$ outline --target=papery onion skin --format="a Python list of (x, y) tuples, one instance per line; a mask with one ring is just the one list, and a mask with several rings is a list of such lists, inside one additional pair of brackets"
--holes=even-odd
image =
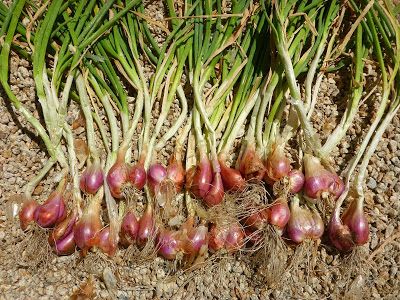
[(209, 191), (211, 187), (211, 182), (213, 178), (212, 169), (211, 164), (208, 158), (206, 156), (201, 159), (201, 160), (197, 166), (193, 175), (191, 183), (191, 191), (194, 196), (200, 199), (202, 199), (206, 196)]
[(99, 241), (99, 234), (102, 228), (101, 218), (100, 217), (101, 203), (101, 199), (97, 194), (88, 204), (79, 220), (74, 227), (74, 236), (76, 244), (79, 248), (83, 250), (83, 256), (92, 247), (98, 245)]
[(277, 198), (279, 199), (275, 200), (271, 207), (268, 208), (268, 222), (272, 225), (279, 227), (281, 230), (285, 227), (288, 222), (290, 218), (290, 210), (286, 200), (282, 198)]
[(65, 256), (70, 255), (75, 252), (76, 246), (74, 236), (74, 232), (72, 231), (67, 235), (65, 236), (61, 239), (56, 242), (53, 248), (53, 250), (57, 255), (61, 256)]
[(214, 174), (214, 177), (212, 182), (211, 187), (206, 195), (203, 200), (210, 207), (217, 205), (221, 203), (224, 197), (224, 189), (221, 174), (218, 172)]
[(147, 179), (147, 175), (143, 165), (139, 163), (135, 165), (130, 167), (128, 173), (128, 181), (132, 186), (138, 190), (142, 190), (146, 183)]
[(107, 182), (109, 186), (110, 190), (111, 193), (114, 198), (119, 199), (123, 198), (123, 189), (124, 185), (128, 182), (129, 178), (129, 166), (124, 162), (117, 161), (110, 169), (107, 175)]
[(268, 222), (269, 214), (268, 208), (264, 207), (264, 208), (259, 207), (261, 208), (253, 209), (255, 208), (249, 208), (250, 214), (246, 219), (245, 217), (244, 224), (245, 228), (250, 228), (254, 230), (258, 230), (263, 228)]
[(285, 156), (284, 151), (284, 144), (274, 144), (270, 153), (266, 161), (265, 171), (265, 175), (268, 179), (267, 181), (271, 182), (275, 182), (287, 176), (291, 169), (290, 160)]
[(99, 239), (97, 246), (102, 252), (108, 254), (106, 255), (112, 256), (116, 253), (117, 247), (117, 245), (112, 242), (110, 238), (110, 228), (111, 227), (107, 226), (100, 231), (98, 235), (98, 241)]
[(53, 246), (56, 243), (72, 232), (75, 224), (77, 220), (77, 212), (73, 211), (50, 232), (48, 240), (49, 244)]
[(80, 178), (80, 189), (84, 192), (88, 194), (95, 194), (103, 184), (104, 182), (104, 175), (100, 165), (100, 163), (96, 162), (87, 167), (85, 171), (82, 174)]
[(35, 218), (34, 219), (34, 214), (36, 209), (39, 205), (36, 200), (31, 199), (24, 202), (19, 213), (20, 226), (23, 231), (24, 231), (28, 228), (29, 224), (33, 222)]
[(244, 236), (245, 236), (243, 228), (238, 224), (231, 224), (231, 225), (228, 230), (228, 232), (225, 239), (225, 248), (230, 252), (235, 252), (241, 249), (244, 245)]
[(187, 253), (192, 254), (198, 254), (202, 247), (206, 246), (208, 243), (208, 229), (207, 227), (203, 225), (199, 225), (198, 227), (195, 227), (190, 230), (188, 230), (187, 237), (187, 243), (185, 247)]
[(290, 240), (296, 243), (302, 243), (306, 239), (308, 239), (312, 230), (313, 222), (314, 224), (313, 218), (311, 213), (308, 209), (302, 208), (298, 205), (293, 205), (292, 203), (290, 211), (290, 217), (286, 227), (286, 233)]
[(51, 228), (66, 217), (66, 209), (64, 199), (60, 191), (56, 190), (49, 197), (43, 204), (38, 206), (34, 213), (34, 217), (36, 222), (40, 227), (45, 228)]
[(239, 166), (239, 170), (240, 172), (246, 180), (254, 180), (261, 181), (263, 178), (265, 174), (265, 167), (261, 159), (254, 149), (253, 147), (247, 147), (240, 160)]
[(330, 172), (323, 167), (318, 158), (308, 154), (305, 154), (304, 159), (305, 172), (305, 176), (304, 193), (310, 200), (315, 199), (317, 200), (322, 198), (326, 194), (332, 195), (336, 199), (341, 195), (344, 190), (344, 185), (342, 180), (335, 174)]
[(234, 192), (241, 191), (245, 188), (246, 182), (244, 178), (242, 176), (239, 170), (234, 169), (227, 166), (223, 159), (220, 159), (219, 162), (221, 169), (221, 175), (223, 183), (225, 190)]
[(158, 253), (165, 258), (169, 260), (173, 260), (177, 258), (177, 254), (182, 251), (183, 247), (182, 233), (178, 231), (172, 231), (164, 229), (162, 229), (159, 233), (157, 238), (158, 244)]
[(146, 209), (139, 221), (139, 227), (137, 237), (137, 241), (139, 245), (144, 245), (155, 233), (156, 228), (155, 227), (155, 222), (154, 218), (153, 211), (151, 204), (148, 204)]
[(228, 228), (222, 227), (216, 226), (218, 225), (213, 224), (210, 229), (209, 232), (209, 248), (215, 252), (224, 248), (225, 244), (226, 237), (228, 233)]
[(139, 227), (139, 223), (136, 217), (133, 212), (128, 212), (123, 219), (121, 226), (120, 237), (120, 242), (126, 247), (134, 243), (135, 242), (138, 235)]
[(342, 224), (341, 220), (333, 215), (328, 225), (328, 235), (331, 242), (337, 249), (343, 252), (347, 252), (353, 249), (355, 245), (353, 240), (352, 235), (348, 227), (348, 226)]
[(165, 167), (163, 165), (159, 164), (155, 164), (151, 165), (148, 171), (148, 183), (150, 190), (154, 193), (159, 186), (167, 177), (167, 171)]
[(302, 189), (304, 185), (305, 181), (305, 177), (303, 173), (300, 170), (294, 169), (288, 173), (289, 185), (289, 191), (294, 194), (300, 192)]
[(185, 171), (182, 165), (182, 162), (176, 158), (176, 155), (172, 155), (171, 159), (167, 168), (167, 175), (168, 179), (172, 181), (174, 183), (175, 189), (177, 193), (181, 192), (182, 189), (184, 184), (185, 178)]
[(364, 244), (368, 242), (369, 236), (369, 225), (366, 217), (363, 210), (363, 206), (358, 204), (356, 200), (353, 200), (347, 210), (343, 213), (342, 220), (343, 224), (347, 226), (351, 232), (354, 243), (359, 246)]

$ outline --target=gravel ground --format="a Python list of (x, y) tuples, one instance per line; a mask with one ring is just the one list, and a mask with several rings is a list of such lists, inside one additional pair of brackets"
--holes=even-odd
[[(298, 270), (285, 273), (279, 286), (268, 287), (258, 281), (253, 268), (241, 257), (222, 258), (200, 269), (170, 273), (174, 265), (158, 257), (147, 263), (127, 262), (125, 258), (126, 251), (122, 249), (112, 263), (100, 255), (91, 254), (82, 261), (77, 253), (68, 257), (59, 257), (49, 254), (44, 263), (34, 264), (29, 259), (29, 251), (34, 247), (45, 247), (27, 238), (19, 228), (17, 221), (8, 219), (11, 204), (19, 201), (18, 193), (42, 166), (47, 159), (39, 140), (26, 122), (13, 112), (4, 95), (0, 89), (0, 260), (0, 299), (93, 299), (305, 299), (398, 299), (400, 292), (400, 150), (400, 115), (396, 116), (386, 132), (369, 166), (366, 184), (366, 210), (370, 223), (371, 234), (368, 244), (369, 265), (364, 267), (363, 275), (347, 278), (344, 271), (340, 266), (346, 263), (346, 258), (341, 256), (323, 240), (316, 254), (318, 266), (312, 274), (306, 272), (307, 264), (302, 264)], [(332, 74), (323, 80), (315, 113), (312, 118), (316, 128), (324, 139), (328, 136), (344, 109), (342, 104), (346, 99), (346, 78), (341, 74)], [(361, 107), (356, 121), (339, 147), (333, 153), (336, 168), (340, 173), (362, 137), (366, 121), (374, 115), (370, 109), (373, 97)], [(11, 75), (10, 82), (14, 91), (22, 102), (34, 112), (36, 108), (34, 86), (30, 65), (25, 61), (13, 58), (11, 62)], [(34, 195), (36, 199), (43, 199), (51, 191), (58, 170), (52, 170), (43, 182), (36, 188)], [(170, 123), (176, 118), (179, 105), (174, 104), (174, 112), (169, 118)], [(167, 148), (159, 160), (164, 161), (170, 152)], [(81, 130), (82, 138), (85, 130)]]

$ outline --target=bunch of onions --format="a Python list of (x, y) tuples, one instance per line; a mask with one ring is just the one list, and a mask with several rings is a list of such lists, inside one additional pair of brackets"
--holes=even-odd
[(82, 215), (79, 220), (75, 225), (74, 230), (74, 237), (76, 245), (82, 250), (82, 254), (84, 255), (93, 247), (99, 245), (99, 234), (102, 229), (102, 224), (100, 214), (101, 210), (102, 194), (102, 188), (90, 201), (85, 208)]
[(69, 255), (75, 252), (75, 248), (76, 246), (74, 236), (74, 227), (78, 217), (76, 210), (74, 210), (61, 222), (50, 232), (48, 240), (49, 243), (52, 247), (54, 252), (58, 255)]
[(104, 180), (104, 175), (99, 161), (95, 160), (93, 163), (89, 163), (88, 167), (85, 170), (82, 174), (80, 180), (80, 187), (83, 192), (89, 194), (95, 194), (103, 184)]
[(350, 204), (348, 208), (344, 212), (341, 219), (340, 216), (340, 205), (335, 206), (335, 210), (332, 214), (328, 227), (328, 235), (333, 245), (339, 250), (345, 252), (351, 251), (355, 247), (364, 245), (368, 241), (369, 235), (369, 225), (363, 209), (363, 202), (355, 198)]
[[(35, 221), (40, 227), (45, 228), (51, 228), (55, 225), (63, 220), (66, 216), (66, 212), (65, 201), (63, 195), (65, 189), (66, 183), (66, 179), (63, 179), (60, 183), (56, 190), (50, 194), (49, 198), (41, 205), (37, 206), (34, 212), (33, 216)], [(22, 212), (25, 214), (24, 219), (25, 217), (29, 218), (28, 213), (29, 212), (28, 207)], [(32, 206), (35, 204), (31, 204)]]
[(327, 170), (323, 167), (319, 159), (309, 154), (305, 154), (304, 157), (305, 181), (304, 188), (304, 193), (308, 200), (314, 203), (320, 199), (325, 199), (330, 196), (336, 199), (341, 195), (344, 190), (344, 186), (343, 182), (338, 175)]
[(138, 190), (142, 189), (146, 183), (146, 174), (142, 158), (136, 165), (131, 166), (125, 162), (125, 157), (126, 151), (123, 147), (118, 151), (117, 160), (114, 164), (110, 169), (107, 175), (107, 182), (109, 186), (111, 194), (115, 198), (119, 199), (123, 198), (124, 194), (124, 189), (132, 187)]
[(290, 207), (290, 217), (286, 227), (286, 233), (289, 239), (298, 245), (306, 240), (317, 240), (323, 235), (324, 229), (324, 224), (320, 215), (315, 209), (304, 208), (300, 206), (298, 197), (293, 197)]

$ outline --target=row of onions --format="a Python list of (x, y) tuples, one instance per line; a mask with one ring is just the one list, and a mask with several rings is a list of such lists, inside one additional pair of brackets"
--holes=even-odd
[[(48, 230), (48, 241), (57, 255), (70, 255), (79, 249), (83, 256), (98, 249), (112, 257), (120, 247), (133, 247), (146, 253), (158, 253), (166, 259), (191, 262), (215, 253), (249, 253), (257, 256), (267, 276), (276, 277), (318, 244), (325, 231), (333, 246), (343, 253), (354, 251), (368, 242), (369, 229), (364, 207), (363, 187), (368, 164), (385, 130), (400, 107), (398, 70), (400, 54), (399, 25), (389, 1), (292, 1), (231, 1), (229, 5), (224, 1), (165, 1), (166, 21), (156, 21), (147, 16), (143, 1), (49, 1), (40, 8), (23, 0), (16, 0), (9, 8), (0, 3), (1, 51), (0, 81), (13, 107), (34, 128), (46, 147), (48, 158), (41, 171), (26, 185), (19, 218), (22, 230)], [(324, 75), (341, 68), (351, 70), (350, 92), (344, 114), (326, 141), (321, 140), (311, 121)], [(332, 155), (354, 122), (361, 104), (370, 94), (363, 90), (367, 63), (379, 70), (380, 77), (376, 84), (381, 96), (373, 105), (377, 110), (355, 154), (339, 178)], [(8, 83), (10, 50), (31, 61), (40, 111), (40, 120), (19, 100)], [(85, 125), (88, 154), (83, 164), (78, 162), (74, 128), (67, 117), (77, 105), (80, 109)], [(58, 186), (44, 202), (33, 200), (32, 191), (55, 166), (61, 169)], [(172, 145), (173, 149), (167, 165), (162, 151)], [(295, 248), (295, 257), (288, 258), (288, 246)]]

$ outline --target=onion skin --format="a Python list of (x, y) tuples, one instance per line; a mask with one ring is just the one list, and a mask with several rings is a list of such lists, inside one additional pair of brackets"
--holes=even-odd
[(323, 167), (318, 158), (315, 157), (309, 154), (305, 154), (304, 157), (305, 177), (304, 192), (308, 199), (315, 199), (317, 200), (323, 198), (326, 193), (332, 196), (336, 199), (341, 195), (344, 190), (344, 185), (342, 180), (335, 174), (330, 172)]
[(102, 228), (102, 225), (100, 216), (101, 202), (101, 198), (96, 195), (89, 203), (86, 208), (78, 222), (75, 224), (74, 231), (75, 241), (77, 246), (83, 251), (83, 256), (92, 247), (98, 245), (99, 241), (99, 234)]
[(261, 229), (268, 223), (269, 215), (270, 213), (268, 208), (260, 208), (254, 212), (248, 217), (244, 220), (245, 229), (246, 228), (248, 228), (253, 230), (257, 230)]
[(185, 247), (185, 252), (192, 255), (196, 254), (200, 252), (201, 248), (207, 246), (208, 242), (208, 229), (205, 225), (200, 225), (187, 231), (187, 241)]
[(114, 198), (119, 199), (123, 198), (123, 192), (122, 194), (123, 187), (127, 182), (129, 178), (129, 167), (125, 162), (121, 162), (117, 160), (117, 161), (110, 169), (107, 175), (107, 182), (109, 186), (110, 190), (111, 193)]
[(138, 235), (139, 227), (139, 223), (136, 217), (133, 212), (128, 212), (123, 219), (121, 226), (120, 237), (120, 243), (126, 247), (134, 243), (135, 242)]
[(145, 170), (143, 164), (139, 163), (129, 168), (128, 175), (128, 182), (135, 188), (139, 190), (142, 190), (146, 183), (147, 177), (147, 175)]
[(52, 230), (49, 235), (48, 241), (51, 246), (55, 245), (58, 241), (62, 239), (73, 231), (74, 226), (77, 220), (77, 214), (75, 211), (70, 214)]
[(137, 235), (137, 241), (139, 245), (143, 245), (152, 237), (155, 232), (155, 222), (153, 214), (153, 210), (151, 204), (149, 203), (144, 213), (140, 219), (139, 222), (139, 227)]
[(31, 199), (24, 202), (20, 211), (19, 212), (20, 228), (24, 231), (28, 228), (29, 224), (33, 222), (35, 218), (34, 217), (35, 210), (36, 210), (39, 205), (36, 200)]
[(66, 211), (64, 199), (58, 188), (57, 190), (53, 192), (45, 202), (37, 207), (34, 213), (34, 218), (36, 222), (40, 227), (45, 228), (51, 228), (59, 222), (63, 220), (66, 215)]
[(100, 231), (98, 235), (98, 241), (99, 239), (97, 246), (101, 251), (111, 257), (112, 256), (116, 253), (117, 247), (117, 245), (112, 243), (110, 236), (110, 228), (111, 227), (107, 226)]
[(190, 188), (193, 195), (197, 198), (202, 199), (206, 196), (209, 191), (211, 187), (212, 175), (212, 168), (209, 159), (205, 156), (204, 155), (197, 166), (192, 179), (191, 182), (191, 186)]
[(294, 169), (288, 173), (289, 185), (289, 191), (294, 194), (300, 192), (302, 189), (305, 183), (305, 177), (303, 173), (300, 170)]
[(358, 203), (355, 199), (343, 214), (342, 217), (343, 224), (347, 226), (352, 234), (353, 241), (357, 245), (363, 245), (368, 242), (369, 234), (369, 225), (367, 220), (363, 211), (363, 206)]
[(225, 240), (225, 248), (230, 252), (235, 252), (239, 250), (243, 247), (244, 243), (244, 235), (245, 237), (244, 231), (240, 225), (238, 224), (232, 224), (229, 229)]
[(99, 162), (94, 162), (93, 164), (89, 165), (86, 169), (82, 174), (80, 180), (80, 188), (84, 193), (91, 194), (95, 194), (103, 184), (104, 182), (104, 175)]
[(250, 147), (248, 146), (242, 156), (240, 160), (239, 169), (240, 172), (246, 180), (254, 179), (255, 180), (261, 181), (263, 178), (265, 174), (265, 167), (261, 159), (254, 149), (254, 147)]
[(329, 224), (328, 227), (328, 235), (331, 242), (337, 249), (343, 252), (347, 252), (352, 250), (353, 249), (355, 245), (353, 240), (352, 235), (348, 227), (349, 226), (343, 225), (339, 217), (333, 216), (336, 214), (333, 214)]
[(182, 164), (181, 160), (178, 160), (175, 154), (171, 156), (171, 158), (169, 164), (167, 168), (167, 175), (168, 179), (172, 181), (174, 183), (175, 189), (177, 193), (181, 192), (184, 184), (185, 178), (185, 171), (182, 165)]
[(274, 144), (270, 153), (266, 161), (265, 168), (265, 175), (267, 179), (267, 182), (274, 182), (278, 181), (282, 178), (287, 177), (291, 169), (290, 160), (285, 156), (284, 151), (284, 144)]
[(70, 255), (75, 252), (76, 246), (74, 236), (74, 232), (72, 231), (67, 235), (65, 236), (61, 239), (56, 242), (53, 248), (53, 251), (59, 256)]
[(152, 165), (151, 165), (148, 171), (148, 185), (153, 194), (157, 192), (161, 183), (167, 176), (167, 171), (165, 167), (160, 164), (154, 164)]
[(286, 227), (286, 232), (289, 239), (296, 243), (302, 243), (306, 239), (310, 238), (310, 235), (312, 231), (314, 222), (313, 217), (310, 210), (300, 207), (298, 203), (293, 203), (292, 200), (290, 212), (290, 217)]
[(223, 185), (226, 190), (235, 192), (243, 190), (246, 184), (245, 179), (244, 179), (239, 171), (233, 168), (228, 167), (223, 159), (219, 159), (219, 163), (221, 168), (221, 175), (223, 183)]
[(224, 197), (224, 189), (222, 180), (221, 175), (218, 171), (214, 175), (213, 181), (212, 182), (211, 187), (206, 195), (203, 200), (206, 204), (210, 207), (217, 205), (221, 203)]
[(267, 211), (268, 213), (268, 220), (269, 224), (276, 226), (282, 229), (285, 227), (288, 222), (290, 218), (290, 210), (286, 200), (282, 198), (278, 198)]
[(182, 251), (184, 242), (182, 240), (182, 233), (178, 231), (172, 231), (164, 229), (162, 229), (159, 233), (157, 238), (158, 244), (158, 253), (165, 258), (169, 260), (173, 260), (176, 259), (178, 253)]
[(210, 227), (209, 234), (209, 248), (215, 252), (224, 248), (227, 234), (227, 228), (222, 227), (218, 227), (214, 224)]

